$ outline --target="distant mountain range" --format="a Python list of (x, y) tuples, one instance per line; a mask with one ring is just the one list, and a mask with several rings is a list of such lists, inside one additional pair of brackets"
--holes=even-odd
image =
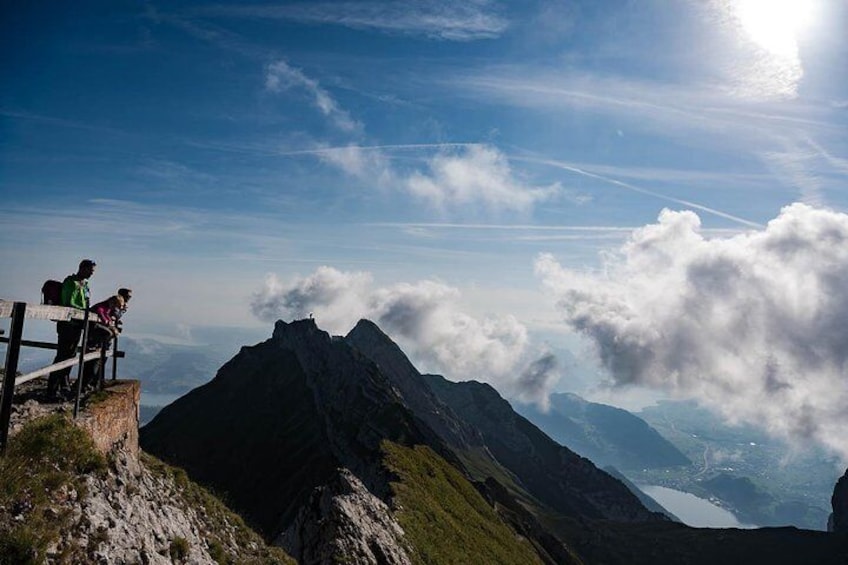
[[(345, 337), (333, 337), (317, 328), (312, 320), (276, 324), (272, 339), (242, 350), (219, 370), (216, 378), (167, 406), (141, 432), (142, 448), (186, 470), (191, 477), (226, 495), (228, 501), (270, 540), (275, 540), (302, 563), (629, 563), (796, 563), (799, 556), (816, 563), (842, 563), (844, 539), (795, 529), (717, 532), (690, 529), (646, 508), (626, 486), (584, 458), (556, 442), (519, 414), (490, 386), (476, 382), (455, 383), (437, 375), (421, 375), (394, 342), (372, 323), (363, 320)], [(674, 450), (657, 449), (648, 458), (675, 461)]]
[(661, 468), (691, 465), (691, 461), (679, 450), (642, 419), (623, 409), (587, 401), (576, 394), (568, 393), (550, 394), (549, 409), (543, 412), (535, 405), (517, 405), (517, 411), (544, 430), (555, 440), (601, 466), (612, 466), (622, 471)]

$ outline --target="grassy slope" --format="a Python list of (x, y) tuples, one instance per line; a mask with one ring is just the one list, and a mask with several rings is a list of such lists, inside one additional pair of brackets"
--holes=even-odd
[[(73, 519), (71, 509), (65, 502), (84, 497), (85, 490), (85, 474), (95, 472), (106, 473), (106, 460), (96, 450), (89, 436), (61, 415), (53, 415), (33, 421), (10, 440), (6, 454), (0, 461), (0, 564), (42, 563), (45, 559), (48, 546), (59, 537), (60, 533), (72, 525)], [(72, 561), (85, 555), (74, 555), (79, 548), (71, 548), (63, 558)]]
[(479, 563), (496, 564), (523, 564), (540, 563), (540, 559), (526, 540), (520, 537), (500, 520), (483, 498), (463, 476), (427, 446), (405, 447), (386, 441), (383, 445), (386, 466), (400, 478), (391, 484), (398, 509), (397, 517), (412, 547), (411, 555), (415, 562), (425, 564)]

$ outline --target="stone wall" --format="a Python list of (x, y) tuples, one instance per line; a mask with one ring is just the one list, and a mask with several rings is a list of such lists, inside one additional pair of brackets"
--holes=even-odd
[(107, 381), (103, 391), (92, 396), (80, 412), (77, 424), (89, 433), (99, 451), (106, 454), (114, 450), (124, 452), (133, 464), (138, 464), (139, 454), (138, 431), (139, 425), (140, 383), (136, 380), (121, 380), (117, 381)]

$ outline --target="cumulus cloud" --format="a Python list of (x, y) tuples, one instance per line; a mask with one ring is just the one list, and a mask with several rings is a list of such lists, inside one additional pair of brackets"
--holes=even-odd
[(351, 146), (324, 149), (318, 154), (323, 161), (339, 168), (350, 175), (383, 188), (399, 187), (418, 199), (443, 212), (452, 209), (468, 209), (475, 206), (481, 206), (491, 211), (509, 211), (526, 212), (539, 202), (551, 199), (563, 191), (559, 183), (543, 186), (535, 186), (520, 179), (512, 169), (506, 155), (493, 146), (478, 144), (469, 145), (443, 147), (437, 154), (427, 159), (425, 169), (408, 171), (396, 169), (382, 149)]
[(346, 132), (354, 132), (361, 129), (361, 124), (350, 117), (317, 81), (307, 76), (299, 69), (292, 67), (285, 61), (281, 60), (269, 64), (266, 68), (265, 79), (265, 90), (277, 93), (296, 88), (304, 90), (312, 99), (314, 104), (323, 115), (330, 119), (335, 126)]
[(695, 398), (721, 412), (732, 421), (762, 425), (774, 434), (793, 440), (817, 440), (848, 460), (848, 387), (845, 380), (848, 373), (848, 215), (801, 204), (789, 205), (763, 229), (725, 238), (706, 239), (700, 232), (700, 219), (692, 212), (662, 211), (658, 223), (636, 230), (600, 274), (581, 273), (561, 267), (551, 254), (539, 256), (535, 272), (556, 296), (566, 323), (592, 340), (601, 361), (618, 385), (637, 384), (660, 388)]
[(438, 208), (444, 208), (447, 204), (461, 206), (481, 201), (493, 209), (510, 209), (525, 211), (538, 201), (550, 198), (560, 190), (560, 186), (556, 184), (545, 187), (535, 187), (529, 186), (516, 179), (505, 155), (491, 146), (475, 145), (463, 148), (463, 154), (439, 154), (429, 161), (427, 173), (415, 172), (406, 180), (410, 193), (429, 202)]
[(254, 315), (265, 321), (303, 318), (313, 312), (320, 327), (337, 334), (347, 333), (361, 317), (371, 319), (402, 346), (423, 370), (443, 373), (449, 378), (457, 380), (474, 379), (491, 383), (505, 395), (518, 397), (524, 401), (544, 404), (558, 376), (555, 358), (549, 353), (534, 361), (534, 354), (539, 354), (530, 346), (526, 327), (512, 316), (477, 318), (462, 311), (460, 290), (437, 281), (427, 280), (376, 288), (370, 274), (362, 272), (344, 272), (325, 266), (317, 269), (313, 274), (284, 283), (274, 276), (268, 277), (264, 288), (255, 295), (251, 305)]

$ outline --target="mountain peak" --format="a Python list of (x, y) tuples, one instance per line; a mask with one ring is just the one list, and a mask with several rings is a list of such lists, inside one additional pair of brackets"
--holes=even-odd
[(345, 338), (346, 341), (354, 345), (359, 344), (368, 344), (372, 347), (378, 347), (382, 349), (388, 348), (395, 355), (399, 354), (405, 358), (406, 356), (393, 340), (374, 322), (364, 318), (359, 320), (354, 328), (349, 332)]
[(278, 320), (275, 324), (273, 334), (273, 339), (278, 340), (286, 340), (296, 336), (310, 336), (324, 334), (328, 340), (330, 334), (318, 328), (314, 318), (307, 318), (286, 322), (283, 320)]

